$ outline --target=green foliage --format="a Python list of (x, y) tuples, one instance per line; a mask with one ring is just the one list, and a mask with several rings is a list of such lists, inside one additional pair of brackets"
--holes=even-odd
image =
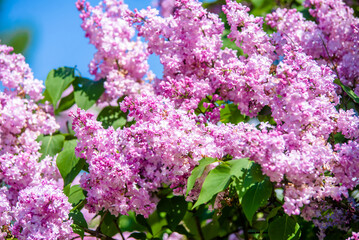
[(270, 196), (272, 192), (272, 186), (271, 182), (267, 179), (266, 179), (261, 182), (256, 183), (251, 187), (247, 190), (243, 197), (242, 204), (245, 215), (250, 223), (252, 223), (252, 219), (255, 213), (259, 208), (260, 207), (265, 205)]
[(17, 53), (24, 53), (28, 47), (31, 36), (29, 29), (19, 29), (5, 35), (6, 36), (1, 35), (0, 38), (4, 40), (3, 43), (14, 48), (14, 52)]
[(79, 173), (83, 167), (85, 163), (85, 160), (76, 157), (75, 153), (76, 141), (78, 141), (74, 139), (69, 141), (65, 141), (63, 149), (58, 155), (56, 162), (58, 168), (64, 181), (64, 186), (65, 186), (71, 183)]
[(83, 189), (79, 186), (81, 185), (73, 185), (75, 186), (71, 186), (68, 194), (69, 202), (73, 204), (75, 206), (81, 202), (81, 201), (85, 199), (85, 195)]
[(67, 110), (72, 107), (75, 103), (75, 101), (74, 92), (72, 92), (60, 100), (60, 102), (57, 109), (55, 110), (55, 114), (57, 114), (63, 111)]
[(114, 129), (125, 126), (127, 122), (127, 114), (121, 111), (120, 107), (118, 105), (117, 107), (113, 106), (107, 106), (100, 112), (97, 118), (98, 121), (102, 122), (102, 126), (105, 128), (107, 128), (111, 126), (115, 128)]
[(194, 208), (211, 200), (214, 196), (220, 192), (225, 190), (233, 179), (233, 177), (238, 177), (242, 176), (245, 172), (246, 168), (250, 167), (250, 161), (245, 158), (243, 159), (237, 159), (228, 161), (222, 163), (212, 170), (209, 173), (204, 182), (199, 196), (197, 201), (193, 207)]
[(343, 84), (339, 79), (335, 79), (334, 83), (335, 83), (341, 87), (348, 95), (349, 97), (357, 103), (359, 103), (359, 98), (354, 92), (352, 89), (344, 85)]
[(107, 214), (103, 216), (103, 221), (100, 227), (102, 233), (106, 235), (111, 237), (115, 235), (119, 232), (118, 230), (117, 219), (116, 217), (108, 213)]
[(87, 110), (95, 104), (95, 103), (101, 96), (104, 92), (104, 79), (102, 79), (98, 81), (94, 81), (84, 78), (80, 77), (76, 77), (75, 81), (73, 82), (74, 90), (74, 98), (76, 103), (78, 107), (82, 109)]
[(251, 119), (249, 117), (243, 114), (241, 114), (240, 110), (239, 110), (237, 105), (235, 105), (232, 103), (225, 105), (225, 108), (221, 109), (220, 114), (220, 121), (223, 123), (230, 123), (237, 124), (240, 122), (247, 122)]
[(176, 228), (180, 222), (183, 218), (187, 210), (187, 203), (184, 198), (185, 197), (176, 196), (178, 197), (166, 198), (162, 199), (158, 204), (157, 209), (160, 212), (162, 212), (166, 214), (166, 218), (168, 225), (169, 229), (175, 231)]
[(216, 161), (216, 159), (214, 158), (203, 158), (203, 159), (199, 161), (199, 165), (195, 167), (192, 171), (191, 175), (188, 179), (187, 183), (187, 187), (186, 196), (191, 191), (197, 179), (202, 176), (203, 173), (206, 167), (210, 164)]
[(75, 79), (74, 68), (62, 67), (61, 68), (55, 69), (50, 71), (46, 79), (45, 83), (46, 89), (46, 93), (45, 98), (47, 97), (49, 101), (53, 104), (54, 108), (56, 108), (57, 104), (60, 99), (62, 94), (69, 86)]
[(42, 159), (49, 155), (50, 156), (54, 156), (61, 151), (64, 143), (65, 138), (63, 135), (57, 134), (59, 135), (52, 135), (46, 136), (40, 135), (37, 139), (37, 141), (42, 143), (39, 152), (43, 155), (41, 155), (40, 159)]
[(287, 216), (277, 217), (269, 226), (269, 231), (268, 229), (270, 239), (273, 240), (298, 240), (300, 237), (301, 233), (299, 224), (291, 217)]

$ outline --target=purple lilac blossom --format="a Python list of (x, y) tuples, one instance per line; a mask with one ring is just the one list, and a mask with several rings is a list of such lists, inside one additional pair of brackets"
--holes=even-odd
[[(121, 106), (137, 123), (131, 127), (115, 130), (111, 128), (106, 130), (89, 114), (79, 111), (75, 115), (74, 129), (79, 139), (78, 154), (90, 163), (89, 173), (83, 176), (81, 184), (89, 193), (89, 209), (96, 213), (103, 206), (114, 214), (125, 213), (130, 209), (147, 216), (151, 213), (157, 200), (155, 194), (161, 184), (169, 184), (179, 195), (185, 188), (186, 178), (202, 157), (215, 157), (220, 159), (228, 154), (236, 158), (248, 157), (261, 165), (264, 173), (284, 188), (284, 212), (299, 215), (303, 206), (314, 206), (329, 198), (338, 201), (348, 196), (348, 191), (358, 184), (357, 173), (358, 159), (351, 149), (356, 149), (359, 122), (353, 111), (338, 110), (334, 107), (340, 102), (334, 83), (335, 73), (321, 61), (317, 61), (313, 52), (319, 43), (317, 26), (312, 22), (307, 22), (294, 11), (278, 10), (277, 14), (288, 14), (290, 20), (305, 24), (296, 28), (283, 24), (285, 31), (267, 35), (262, 28), (263, 18), (248, 15), (249, 8), (230, 0), (223, 9), (232, 31), (229, 36), (248, 55), (237, 57), (236, 51), (222, 48), (221, 36), (223, 25), (217, 16), (204, 10), (198, 1), (177, 0), (174, 14), (165, 18), (158, 16), (158, 11), (150, 8), (126, 14), (126, 19), (136, 27), (139, 35), (147, 39), (149, 52), (159, 55), (164, 68), (163, 79), (156, 79), (154, 86), (156, 97), (144, 95), (125, 99)], [(242, 113), (254, 117), (266, 105), (270, 107), (277, 126), (262, 124), (260, 130), (249, 124), (218, 124), (219, 107), (213, 103), (222, 99), (237, 104)], [(212, 115), (205, 113), (196, 117), (193, 111), (201, 100), (213, 94), (213, 102), (203, 104), (204, 108), (213, 108)], [(335, 145), (328, 141), (334, 133), (340, 132), (353, 141)], [(202, 179), (198, 179), (199, 185), (192, 190), (188, 199), (195, 200), (198, 196)], [(279, 18), (273, 14), (266, 19), (273, 25)], [(296, 44), (289, 33), (298, 35), (295, 41), (308, 41), (307, 44)], [(280, 63), (271, 71), (275, 60), (279, 60), (282, 55)], [(102, 188), (107, 184), (112, 187)], [(118, 192), (111, 191), (118, 188)]]
[(147, 82), (147, 84), (143, 78), (146, 74), (152, 77), (152, 73), (148, 71), (149, 66), (147, 60), (149, 54), (144, 43), (138, 38), (133, 40), (135, 33), (135, 28), (128, 22), (129, 12), (128, 6), (121, 1), (111, 0), (106, 0), (94, 7), (84, 0), (78, 0), (76, 3), (77, 9), (81, 12), (80, 16), (83, 21), (81, 25), (91, 43), (96, 47), (97, 51), (89, 65), (90, 73), (95, 76), (95, 80), (106, 79), (104, 86), (106, 91), (102, 100), (106, 100), (110, 102), (126, 95), (135, 95), (141, 93), (146, 93), (148, 94), (152, 92), (152, 85)]
[[(66, 197), (55, 183), (61, 177), (53, 157), (47, 156), (39, 162), (40, 154), (40, 143), (36, 141), (40, 134), (53, 134), (59, 127), (54, 118), (50, 113), (49, 103), (41, 104), (36, 103), (43, 98), (42, 93), (44, 87), (40, 80), (34, 79), (31, 70), (22, 55), (11, 53), (12, 48), (0, 44), (0, 79), (5, 89), (0, 95), (0, 186), (6, 186), (1, 188), (0, 194), (1, 208), (0, 226), (1, 230), (6, 230), (6, 234), (10, 234), (19, 239), (66, 239), (68, 232), (72, 231), (68, 217), (70, 206)], [(64, 203), (58, 205), (55, 199), (60, 199)], [(42, 200), (47, 201), (44, 206), (39, 206)], [(37, 207), (42, 208), (42, 213), (34, 209)], [(55, 209), (62, 214), (57, 214), (51, 209)], [(1, 237), (5, 236), (3, 231)], [(42, 228), (46, 225), (46, 230)]]

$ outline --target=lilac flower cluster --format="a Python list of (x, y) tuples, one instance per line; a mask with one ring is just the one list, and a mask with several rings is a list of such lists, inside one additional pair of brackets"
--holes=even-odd
[[(261, 165), (263, 172), (284, 189), (284, 212), (298, 215), (305, 206), (307, 219), (315, 218), (315, 214), (307, 214), (310, 208), (324, 210), (318, 207), (327, 198), (339, 201), (349, 196), (347, 191), (358, 185), (359, 163), (358, 153), (359, 119), (352, 110), (336, 110), (340, 99), (334, 80), (337, 76), (347, 85), (355, 88), (357, 65), (358, 21), (341, 1), (306, 1), (306, 6), (314, 6), (309, 12), (318, 19), (318, 24), (304, 19), (302, 15), (294, 10), (279, 9), (266, 17), (267, 23), (279, 31), (268, 36), (263, 29), (263, 18), (248, 15), (249, 9), (234, 1), (228, 0), (223, 9), (231, 29), (229, 36), (246, 54), (237, 58), (237, 51), (228, 48), (222, 49), (222, 35), (224, 27), (218, 16), (203, 9), (197, 0), (177, 0), (172, 14), (164, 18), (158, 15), (158, 11), (150, 8), (131, 13), (121, 1), (111, 2), (122, 19), (102, 20), (114, 13), (109, 7), (102, 12), (102, 6), (91, 8), (83, 2), (78, 2), (79, 9), (89, 9), (82, 14), (86, 31), (101, 49), (104, 42), (104, 29), (118, 33), (136, 27), (139, 36), (144, 37), (148, 45), (145, 53), (158, 55), (164, 67), (163, 78), (154, 81), (154, 93), (125, 98), (120, 107), (137, 121), (132, 127), (115, 130), (111, 128), (106, 130), (94, 119), (93, 115), (79, 110), (74, 115), (74, 129), (79, 140), (76, 153), (89, 162), (89, 173), (82, 176), (81, 185), (88, 193), (88, 208), (94, 213), (106, 208), (114, 214), (125, 214), (129, 209), (146, 216), (155, 208), (156, 193), (163, 185), (170, 185), (178, 195), (184, 192), (187, 178), (202, 157), (213, 157), (221, 159), (228, 154), (235, 158), (248, 157)], [(263, 123), (257, 128), (249, 124), (218, 124), (220, 108), (219, 100), (235, 103), (242, 113), (254, 118), (266, 106), (271, 109), (271, 114), (276, 124)], [(111, 58), (111, 69), (121, 72), (116, 65), (116, 59), (132, 59), (129, 51), (111, 51), (98, 50), (103, 54), (95, 65), (107, 64), (106, 60)], [(202, 99), (207, 99), (203, 106), (207, 110), (198, 116), (193, 113)], [(349, 142), (335, 144), (334, 134), (342, 133)], [(200, 187), (196, 186), (190, 194), (190, 199), (197, 199)], [(101, 70), (99, 78), (108, 76), (108, 72)], [(115, 47), (124, 46), (114, 42), (111, 46)], [(115, 20), (124, 23), (113, 26)], [(123, 55), (113, 57), (114, 52)], [(100, 27), (92, 28), (101, 22)]]
[(40, 80), (34, 79), (31, 71), (23, 56), (18, 54), (11, 54), (12, 48), (0, 44), (0, 80), (4, 88), (0, 95), (0, 184), (1, 188), (0, 195), (0, 236), (4, 238), (10, 233), (19, 239), (40, 239), (39, 234), (43, 234), (48, 239), (65, 238), (71, 230), (68, 219), (68, 213), (71, 207), (61, 189), (55, 182), (61, 177), (51, 156), (47, 156), (39, 163), (40, 153), (39, 154), (40, 144), (36, 140), (40, 134), (50, 134), (59, 128), (55, 119), (49, 112), (49, 106), (36, 104), (42, 97), (43, 86)]
[(329, 66), (335, 70), (338, 78), (342, 81), (344, 85), (348, 86), (354, 89), (356, 93), (359, 93), (359, 88), (357, 82), (359, 75), (358, 58), (359, 54), (358, 50), (359, 42), (359, 19), (353, 16), (353, 9), (345, 5), (343, 1), (332, 0), (328, 1), (320, 0), (306, 0), (304, 5), (310, 8), (309, 12), (315, 18), (317, 23), (305, 20), (302, 14), (293, 9), (279, 9), (273, 13), (268, 15), (266, 19), (271, 27), (276, 28), (280, 34), (284, 34), (294, 42), (303, 47), (304, 51), (315, 58), (318, 62)]
[(147, 59), (149, 54), (144, 43), (139, 38), (132, 40), (135, 34), (135, 28), (129, 24), (128, 19), (129, 10), (127, 5), (121, 1), (111, 0), (106, 0), (96, 7), (92, 7), (89, 3), (85, 3), (85, 0), (78, 0), (76, 4), (77, 8), (81, 12), (80, 16), (83, 21), (81, 26), (86, 33), (86, 37), (90, 38), (90, 43), (94, 45), (97, 50), (92, 61), (89, 65), (90, 73), (95, 76), (95, 80), (106, 78), (105, 86), (107, 99), (109, 101), (119, 98), (126, 95), (132, 95), (140, 93), (150, 93), (153, 87), (142, 79), (146, 73), (152, 78), (152, 73), (148, 72), (148, 67)]
[(99, 211), (103, 208), (108, 209), (113, 215), (124, 214), (131, 210), (147, 216), (154, 210), (158, 200), (155, 193), (165, 184), (171, 187), (178, 193), (184, 193), (186, 182), (191, 170), (210, 148), (215, 150), (214, 145), (209, 140), (193, 118), (187, 115), (185, 111), (175, 109), (172, 102), (162, 97), (140, 96), (136, 98), (126, 98), (121, 107), (123, 111), (130, 111), (130, 115), (137, 123), (128, 128), (114, 130), (111, 126), (107, 131), (94, 118), (92, 114), (78, 110), (74, 117), (73, 127), (79, 140), (76, 150), (79, 157), (85, 158), (89, 164), (89, 173), (82, 176), (81, 185), (87, 192), (88, 206), (91, 212)]

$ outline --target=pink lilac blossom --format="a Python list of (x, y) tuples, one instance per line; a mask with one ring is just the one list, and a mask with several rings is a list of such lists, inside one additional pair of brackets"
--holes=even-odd
[[(33, 74), (21, 55), (11, 53), (12, 48), (0, 44), (0, 80), (5, 88), (0, 94), (0, 185), (5, 187), (1, 188), (0, 197), (2, 204), (0, 221), (1, 229), (6, 230), (19, 239), (40, 239), (40, 233), (33, 233), (39, 230), (46, 239), (66, 238), (65, 232), (71, 231), (70, 225), (63, 224), (63, 220), (68, 219), (69, 204), (55, 206), (52, 197), (46, 204), (47, 209), (54, 208), (67, 214), (61, 216), (53, 215), (54, 219), (60, 217), (57, 222), (50, 219), (53, 212), (44, 212), (33, 215), (30, 209), (40, 202), (28, 201), (26, 194), (35, 195), (40, 199), (45, 196), (55, 194), (64, 202), (66, 198), (62, 191), (51, 182), (59, 179), (60, 175), (53, 157), (47, 156), (40, 162), (40, 143), (36, 141), (40, 134), (53, 134), (59, 127), (51, 113), (47, 103), (38, 105), (37, 100), (42, 99), (42, 92), (44, 87), (40, 81), (33, 78)], [(41, 229), (41, 225), (47, 226), (48, 230)], [(11, 212), (11, 223), (8, 221)], [(23, 217), (24, 212), (29, 211)], [(40, 224), (35, 227), (34, 223)], [(25, 202), (29, 206), (24, 206)]]
[(83, 22), (81, 26), (92, 44), (96, 47), (97, 51), (93, 59), (89, 65), (90, 73), (95, 76), (95, 80), (106, 79), (104, 86), (105, 87), (108, 101), (115, 100), (123, 96), (130, 95), (135, 95), (141, 93), (152, 93), (152, 85), (145, 82), (143, 78), (148, 71), (149, 66), (147, 62), (148, 54), (145, 44), (139, 38), (132, 40), (135, 34), (135, 28), (131, 26), (127, 20), (129, 12), (128, 6), (121, 1), (111, 0), (106, 0), (94, 7), (84, 0), (78, 0), (76, 3), (77, 9), (81, 12), (80, 16)]
[(158, 4), (160, 8), (160, 14), (164, 17), (168, 17), (174, 13), (175, 9), (175, 0), (159, 0)]
[(136, 124), (128, 128), (114, 130), (113, 128), (103, 129), (100, 123), (94, 120), (93, 115), (79, 110), (74, 116), (74, 123), (73, 127), (79, 140), (78, 145), (76, 149), (78, 156), (85, 158), (89, 164), (89, 173), (82, 176), (81, 185), (87, 192), (88, 206), (91, 212), (100, 211), (103, 207), (115, 215), (124, 214), (131, 210), (147, 216), (153, 211), (158, 200), (155, 193), (165, 184), (173, 188), (175, 193), (184, 193), (187, 179), (191, 171), (200, 159), (209, 151), (215, 151), (214, 147), (193, 118), (187, 115), (185, 111), (174, 109), (173, 102), (161, 97), (140, 96), (136, 98), (126, 98), (121, 105), (123, 111), (130, 111), (129, 116), (134, 118)]
[[(343, 121), (346, 114), (339, 113), (335, 108), (339, 101), (333, 82), (335, 76), (328, 67), (320, 65), (304, 52), (301, 46), (295, 45), (287, 36), (273, 35), (274, 40), (271, 44), (271, 39), (264, 33), (261, 26), (262, 20), (248, 15), (248, 9), (232, 1), (228, 1), (224, 11), (232, 28), (232, 38), (236, 39), (238, 46), (243, 48), (248, 54), (247, 58), (242, 58), (242, 66), (253, 57), (263, 60), (257, 61), (252, 71), (259, 68), (266, 69), (258, 74), (256, 79), (264, 79), (258, 84), (261, 88), (248, 94), (249, 99), (257, 95), (257, 102), (270, 106), (273, 117), (277, 124), (276, 131), (271, 131), (266, 135), (262, 135), (253, 142), (253, 136), (249, 144), (252, 153), (256, 153), (251, 158), (262, 165), (262, 169), (273, 181), (282, 182), (284, 175), (291, 185), (285, 186), (285, 202), (283, 206), (287, 214), (299, 214), (302, 206), (316, 199), (324, 199), (328, 197), (338, 200), (348, 195), (347, 190), (353, 187), (338, 186), (338, 182), (347, 179), (337, 173), (334, 178), (330, 177), (324, 177), (324, 173), (338, 165), (338, 158), (331, 145), (326, 141), (332, 132), (339, 132), (345, 129), (346, 124), (339, 126)], [(270, 70), (268, 65), (262, 64), (264, 59), (270, 64), (275, 58), (274, 50), (282, 50), (283, 58), (273, 73), (269, 75)], [(247, 31), (259, 32), (251, 38), (244, 38)], [(351, 124), (355, 129), (357, 118), (348, 112), (347, 116), (356, 120)], [(351, 178), (350, 183), (356, 185), (356, 180)], [(354, 160), (348, 162), (348, 165), (358, 163)], [(343, 173), (346, 177), (350, 179), (350, 173)], [(247, 89), (253, 88), (256, 84), (249, 85)], [(240, 80), (233, 86), (240, 85)], [(229, 71), (228, 76), (235, 74)], [(237, 31), (238, 27), (241, 27), (241, 32)], [(233, 63), (237, 64), (233, 56)], [(244, 105), (248, 105), (248, 99)], [(260, 149), (256, 149), (257, 143)], [(241, 109), (241, 102), (238, 107)]]
[[(342, 132), (346, 137), (357, 138), (358, 118), (350, 111), (337, 111), (335, 107), (339, 101), (333, 82), (335, 77), (329, 67), (320, 64), (307, 54), (306, 46), (296, 45), (288, 34), (275, 34), (268, 36), (262, 29), (263, 19), (250, 16), (246, 7), (228, 0), (224, 10), (232, 30), (230, 36), (248, 56), (236, 57), (236, 51), (228, 49), (221, 50), (220, 35), (224, 28), (217, 17), (203, 10), (197, 1), (176, 1), (176, 9), (173, 15), (166, 18), (159, 17), (154, 9), (141, 10), (127, 15), (136, 26), (140, 36), (145, 37), (150, 52), (159, 55), (164, 67), (164, 77), (155, 81), (156, 93), (167, 98), (142, 96), (126, 99), (122, 104), (123, 111), (130, 111), (129, 116), (136, 120), (136, 124), (130, 128), (105, 130), (90, 114), (79, 112), (75, 115), (74, 128), (79, 139), (78, 155), (87, 159), (90, 164), (90, 173), (82, 177), (81, 184), (88, 192), (89, 209), (94, 212), (101, 210), (98, 205), (104, 206), (116, 215), (131, 210), (147, 215), (152, 211), (155, 203), (155, 193), (162, 183), (177, 182), (172, 186), (178, 194), (185, 185), (185, 179), (201, 157), (207, 156), (221, 158), (227, 154), (237, 158), (247, 157), (261, 164), (263, 172), (274, 182), (282, 183), (285, 191), (284, 211), (289, 214), (299, 214), (302, 207), (313, 202), (321, 201), (328, 197), (338, 200), (348, 196), (348, 190), (357, 184), (355, 177), (357, 160), (348, 154), (350, 148), (343, 144), (335, 147), (326, 140), (335, 132)], [(277, 126), (265, 127), (259, 130), (248, 124), (230, 125), (215, 125), (219, 116), (206, 117), (214, 123), (201, 120), (201, 116), (192, 115), (200, 100), (213, 94), (213, 102), (203, 104), (203, 108), (213, 108), (213, 115), (218, 115), (218, 106), (213, 103), (217, 100), (233, 101), (243, 113), (253, 117), (266, 105), (270, 107)], [(307, 27), (290, 30), (300, 35), (307, 31), (316, 31), (313, 23), (307, 23)], [(291, 16), (292, 21), (305, 22), (295, 11), (278, 13)], [(199, 192), (195, 187), (190, 198), (195, 199)], [(274, 67), (273, 62), (280, 59), (279, 52), (283, 55), (280, 63)], [(111, 186), (107, 190), (99, 187), (107, 184)], [(277, 21), (273, 14), (271, 21)], [(181, 139), (182, 135), (186, 135), (186, 140)], [(301, 41), (306, 38), (299, 38), (295, 41)], [(342, 170), (351, 167), (350, 171)], [(326, 175), (329, 170), (332, 175)], [(220, 96), (213, 93), (219, 92)]]
[(44, 87), (40, 80), (34, 79), (33, 74), (29, 66), (25, 61), (25, 58), (20, 54), (10, 54), (14, 49), (5, 45), (0, 45), (0, 79), (5, 90), (4, 91), (9, 95), (13, 97), (17, 95), (18, 96), (23, 96), (28, 95), (32, 99), (36, 101), (40, 100), (42, 97), (41, 93)]
[(200, 2), (194, 1), (175, 1), (176, 8), (173, 14), (166, 18), (158, 17), (158, 11), (154, 9), (150, 9), (137, 11), (132, 16), (137, 27), (138, 35), (144, 37), (148, 44), (148, 50), (153, 53), (159, 56), (164, 68), (162, 79), (156, 79), (154, 84), (155, 92), (166, 97), (173, 99), (177, 106), (187, 110), (196, 109), (200, 100), (208, 95), (212, 95), (215, 91), (211, 85), (211, 78), (210, 71), (219, 54), (222, 44), (221, 37), (224, 27), (218, 16), (203, 9)]
[(13, 209), (15, 222), (12, 228), (12, 232), (19, 240), (24, 239), (49, 239), (53, 240), (62, 239), (67, 239), (72, 230), (71, 225), (73, 220), (68, 220), (68, 213), (72, 207), (67, 198), (63, 193), (61, 189), (49, 181), (43, 180), (41, 184), (27, 188), (19, 192), (19, 199), (16, 205)]
[(267, 15), (266, 19), (270, 26), (277, 29), (278, 33), (286, 36), (293, 42), (302, 47), (306, 53), (312, 56), (319, 62), (329, 66), (338, 73), (338, 78), (342, 81), (344, 85), (351, 87), (357, 94), (359, 89), (357, 83), (359, 75), (358, 67), (359, 51), (358, 53), (359, 39), (359, 19), (353, 16), (353, 10), (347, 6), (340, 0), (306, 0), (303, 5), (310, 8), (309, 12), (316, 20), (317, 24), (311, 21), (305, 20), (302, 14), (293, 9), (289, 10), (285, 9), (278, 9), (271, 14)]

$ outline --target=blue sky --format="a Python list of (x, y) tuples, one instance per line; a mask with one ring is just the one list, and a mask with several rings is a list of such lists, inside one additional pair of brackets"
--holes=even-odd
[[(75, 0), (3, 0), (2, 11), (0, 15), (0, 32), (23, 28), (29, 28), (31, 31), (31, 41), (26, 55), (27, 61), (32, 69), (36, 78), (45, 80), (48, 72), (52, 69), (64, 66), (72, 67), (77, 66), (83, 76), (90, 77), (87, 66), (92, 58), (95, 48), (89, 44), (88, 39), (84, 37), (84, 32), (80, 26), (81, 22), (78, 11), (75, 6)], [(137, 8), (141, 9), (153, 4), (151, 0), (125, 0), (131, 9)], [(159, 63), (158, 57), (150, 57), (150, 63), (152, 71), (158, 76), (162, 76), (162, 67)], [(97, 0), (88, 0), (92, 5), (96, 5), (101, 1)]]

